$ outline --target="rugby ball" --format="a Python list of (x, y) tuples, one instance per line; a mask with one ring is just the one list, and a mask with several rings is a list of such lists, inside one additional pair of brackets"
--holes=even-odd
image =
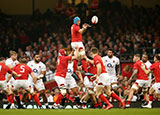
[(91, 20), (92, 24), (97, 24), (98, 22), (98, 17), (97, 16), (93, 16)]

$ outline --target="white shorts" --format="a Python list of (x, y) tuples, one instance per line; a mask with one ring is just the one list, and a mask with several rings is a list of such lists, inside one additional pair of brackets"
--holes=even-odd
[(45, 87), (43, 82), (41, 78), (40, 80), (37, 80), (36, 84), (34, 84), (35, 87), (38, 91), (45, 90)]
[(160, 94), (160, 83), (156, 83), (152, 86), (155, 91), (156, 94)]
[(88, 88), (94, 88), (94, 83), (90, 81), (89, 80), (87, 76), (85, 76), (84, 79), (84, 85)]
[(104, 73), (100, 74), (98, 81), (98, 85), (107, 86), (111, 85), (110, 81), (110, 77), (109, 77), (108, 73)]
[(148, 88), (149, 81), (147, 80), (136, 80), (135, 82), (139, 87)]
[(79, 49), (81, 46), (84, 50), (85, 48), (82, 42), (72, 42), (71, 45), (71, 47), (75, 50), (78, 45)]
[(65, 79), (65, 85), (67, 89), (71, 89), (77, 87), (78, 87), (76, 82), (74, 78), (71, 76), (67, 77)]
[(0, 87), (2, 90), (6, 90), (8, 87), (7, 82), (5, 81), (0, 81)]
[(19, 90), (21, 88), (26, 89), (26, 90), (32, 87), (31, 86), (31, 85), (29, 81), (27, 80), (15, 80), (15, 84), (13, 84), (13, 89), (15, 90)]
[(75, 88), (73, 87), (78, 87), (74, 78), (72, 77), (68, 78), (64, 78), (59, 76), (55, 76), (55, 80), (59, 88), (60, 88), (63, 84), (65, 88), (70, 89)]
[(110, 78), (110, 82), (112, 83), (117, 82), (117, 77), (115, 76), (109, 76)]

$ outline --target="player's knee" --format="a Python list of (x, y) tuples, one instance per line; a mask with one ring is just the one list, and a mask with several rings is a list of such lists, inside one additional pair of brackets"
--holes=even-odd
[(148, 91), (148, 88), (142, 88), (142, 92), (145, 93)]
[(112, 87), (112, 89), (117, 89), (118, 87), (118, 85), (117, 84), (113, 84)]
[(66, 89), (67, 88), (63, 85), (60, 87), (60, 91), (63, 96), (65, 96), (67, 92)]
[(133, 84), (131, 88), (131, 89), (138, 90), (138, 88), (137, 84)]
[(90, 89), (88, 89), (88, 93), (91, 95), (95, 94), (94, 93), (94, 91)]

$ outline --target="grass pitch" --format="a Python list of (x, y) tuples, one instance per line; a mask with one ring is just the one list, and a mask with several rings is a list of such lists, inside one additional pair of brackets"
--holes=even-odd
[(114, 109), (114, 108), (110, 110), (96, 109), (67, 109), (59, 110), (61, 109), (56, 110), (50, 109), (51, 110), (43, 109), (45, 110), (35, 109), (18, 110), (10, 110), (0, 109), (0, 115), (160, 115), (160, 108), (147, 109), (143, 109), (139, 108), (139, 109), (132, 108), (123, 110), (121, 109)]

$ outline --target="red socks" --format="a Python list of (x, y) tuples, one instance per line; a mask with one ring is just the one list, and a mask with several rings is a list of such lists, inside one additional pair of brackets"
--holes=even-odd
[(111, 98), (112, 97), (117, 100), (121, 102), (122, 100), (116, 93), (112, 92), (111, 94)]
[(127, 101), (126, 105), (129, 105), (130, 103), (130, 101)]
[(41, 106), (40, 100), (39, 99), (37, 95), (35, 95), (37, 94), (33, 95), (33, 98), (38, 105)]
[(99, 94), (99, 98), (102, 99), (100, 100), (106, 103), (107, 105), (111, 105), (110, 104), (109, 102), (103, 94), (101, 94), (100, 96)]
[(60, 93), (58, 96), (58, 97), (55, 103), (57, 104), (61, 104), (59, 103), (62, 101), (63, 95)]
[(78, 63), (78, 60), (74, 60), (73, 65), (73, 72), (76, 72)]
[(7, 96), (8, 102), (10, 102), (12, 105), (14, 103), (12, 95), (11, 94)]
[(83, 59), (81, 60), (82, 66), (82, 67), (84, 70), (84, 71), (88, 73), (87, 67), (87, 63), (85, 59)]
[(149, 101), (153, 101), (153, 95), (149, 95)]

